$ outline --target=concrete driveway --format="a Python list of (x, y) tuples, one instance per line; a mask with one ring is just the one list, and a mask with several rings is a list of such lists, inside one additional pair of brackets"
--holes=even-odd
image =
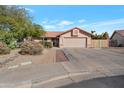
[[(66, 48), (64, 49), (59, 49), (61, 50), (65, 53), (64, 55), (66, 56), (69, 61), (63, 62), (54, 62), (50, 64), (34, 64), (28, 65), (13, 69), (7, 70), (3, 70), (5, 71), (0, 70), (0, 87), (35, 87), (39, 88), (44, 87), (50, 88), (48, 87), (99, 87), (124, 87), (124, 77), (120, 75), (124, 75), (124, 54), (119, 52), (114, 51), (109, 49), (93, 49), (73, 48)], [(114, 85), (113, 82), (117, 82), (116, 83), (117, 86)], [(104, 78), (107, 83), (102, 83), (104, 82)], [(61, 59), (65, 57), (59, 56)], [(49, 58), (51, 57), (47, 57), (50, 59), (48, 60), (53, 60)], [(98, 79), (100, 78), (102, 78), (102, 79)]]
[(93, 72), (98, 71), (103, 73), (107, 75), (121, 74), (123, 73), (120, 73), (124, 71), (124, 54), (114, 51), (109, 51), (109, 49), (82, 49), (76, 48), (78, 49), (74, 48), (76, 49), (72, 48), (74, 49), (63, 49), (63, 50), (68, 58), (71, 64), (74, 64), (78, 69), (79, 67), (80, 71), (89, 71)]
[[(65, 48), (63, 50), (66, 56), (69, 60), (69, 62), (63, 62), (61, 63), (66, 71), (67, 71), (69, 75), (70, 73), (69, 77), (67, 77), (55, 80), (55, 81), (48, 82), (44, 84), (40, 84), (37, 86), (35, 87), (62, 87), (66, 88), (67, 87), (74, 88), (78, 87), (80, 88), (87, 87), (91, 88), (96, 87), (106, 88), (117, 87), (124, 87), (124, 76), (121, 75), (124, 75), (124, 53), (123, 55), (121, 50), (121, 52), (111, 51), (111, 49), (91, 49), (73, 48)], [(74, 73), (78, 73), (78, 75), (74, 75)], [(80, 76), (79, 74), (80, 72)]]

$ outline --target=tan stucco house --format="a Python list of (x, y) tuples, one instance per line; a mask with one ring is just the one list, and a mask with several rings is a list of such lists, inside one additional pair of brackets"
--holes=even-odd
[(114, 31), (114, 32), (111, 37), (110, 39), (111, 43), (111, 46), (116, 47), (120, 46), (124, 46), (124, 30), (118, 30)]
[(69, 47), (74, 47), (87, 48), (91, 47), (91, 33), (88, 32), (84, 30), (77, 27), (76, 27), (74, 28), (73, 28), (64, 32), (47, 32), (45, 36), (45, 39), (49, 41), (53, 42), (53, 46), (60, 47), (60, 48)]

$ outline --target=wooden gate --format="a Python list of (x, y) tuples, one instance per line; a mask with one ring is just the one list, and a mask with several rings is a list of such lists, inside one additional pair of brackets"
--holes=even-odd
[(100, 40), (102, 39), (98, 40), (94, 40), (90, 41), (92, 42), (92, 48), (105, 48), (109, 47), (109, 40), (108, 39), (104, 40)]

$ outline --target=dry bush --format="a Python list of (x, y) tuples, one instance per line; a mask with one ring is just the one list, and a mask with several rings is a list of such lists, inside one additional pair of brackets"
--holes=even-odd
[(21, 47), (21, 51), (19, 53), (23, 55), (37, 55), (41, 54), (43, 50), (43, 46), (39, 43), (34, 41), (26, 41), (22, 43)]
[(10, 54), (10, 50), (5, 43), (1, 42), (0, 43), (0, 55), (9, 54)]

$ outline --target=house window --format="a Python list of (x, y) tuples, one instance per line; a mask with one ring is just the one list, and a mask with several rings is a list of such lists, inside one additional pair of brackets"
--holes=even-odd
[(74, 36), (78, 36), (79, 30), (78, 29), (74, 29), (72, 35)]

